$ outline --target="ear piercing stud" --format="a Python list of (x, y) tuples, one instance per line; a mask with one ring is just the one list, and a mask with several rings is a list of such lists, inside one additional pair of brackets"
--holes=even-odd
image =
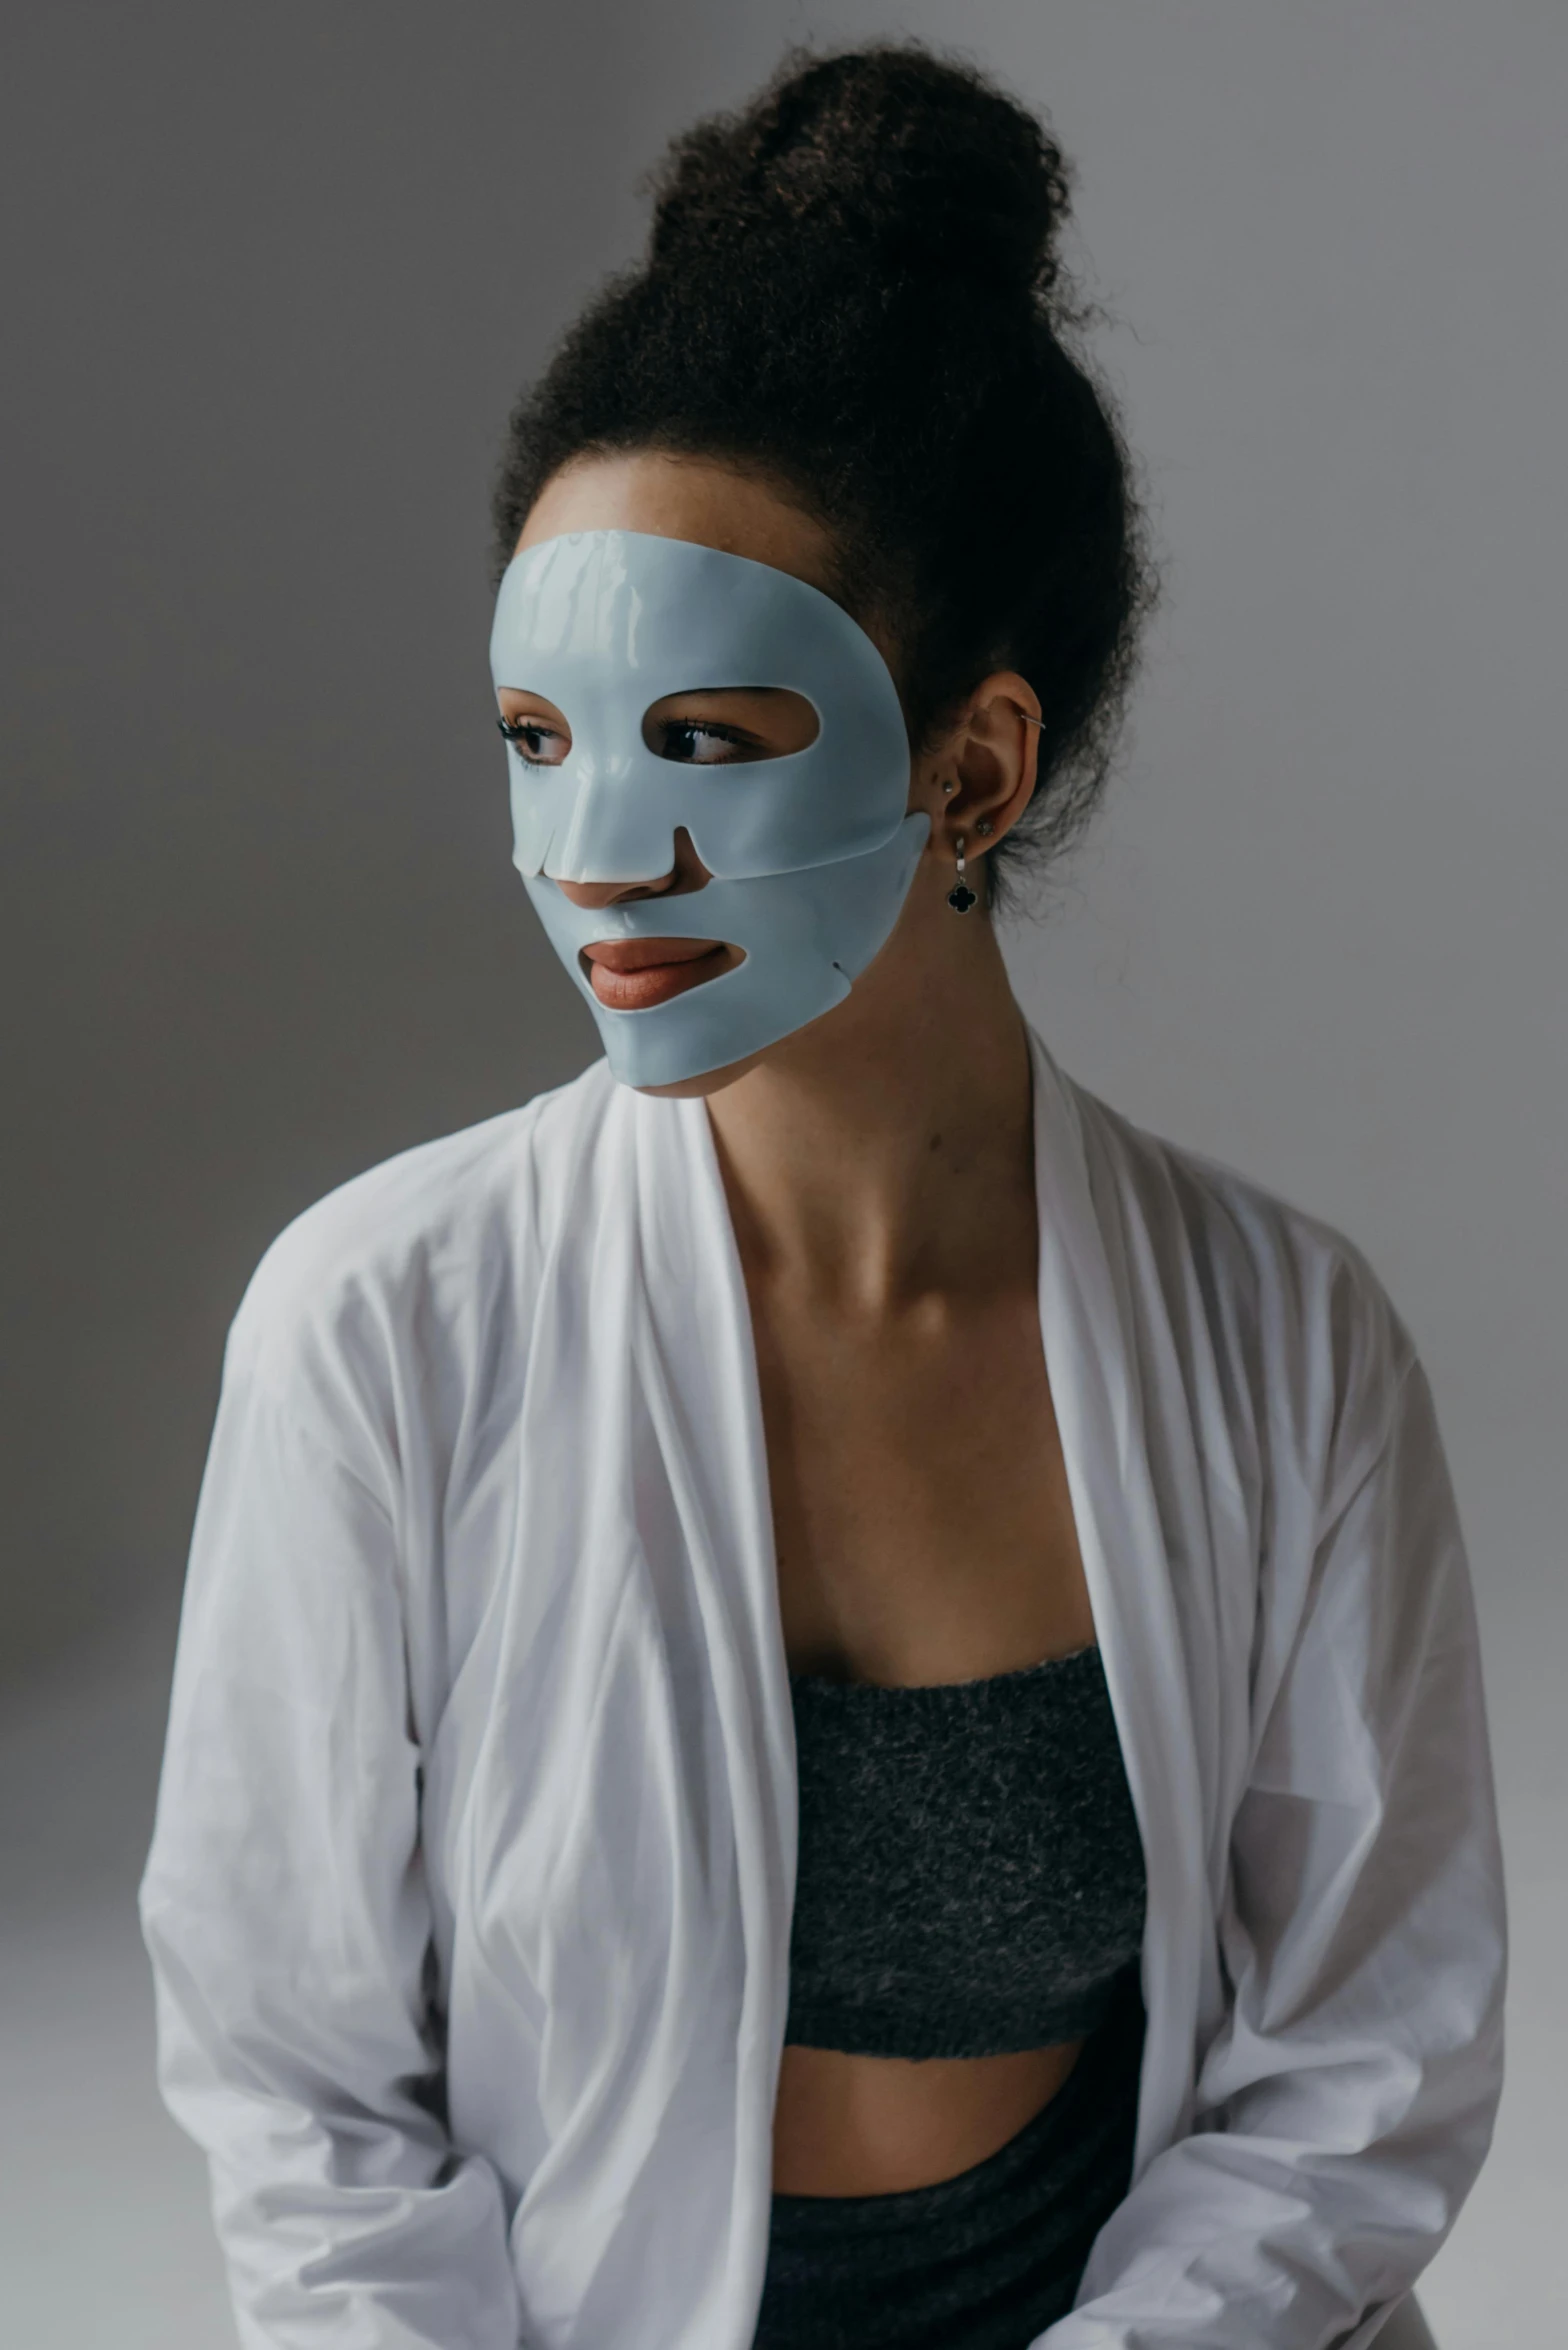
[[(982, 816), (975, 825), (976, 832), (983, 837), (989, 837), (994, 829), (993, 819)], [(941, 787), (944, 796), (949, 796), (958, 788), (954, 780), (945, 780)]]

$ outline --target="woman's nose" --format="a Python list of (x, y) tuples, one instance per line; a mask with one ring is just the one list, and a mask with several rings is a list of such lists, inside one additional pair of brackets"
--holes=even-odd
[(664, 875), (651, 880), (597, 883), (556, 880), (556, 885), (573, 905), (586, 909), (596, 909), (653, 896), (702, 888), (712, 876), (699, 858), (686, 826), (679, 826), (674, 835), (674, 863)]
[(590, 883), (559, 880), (556, 885), (572, 904), (585, 909), (597, 909), (650, 896), (663, 894), (672, 887), (676, 877), (673, 867), (666, 875), (655, 880), (614, 883)]

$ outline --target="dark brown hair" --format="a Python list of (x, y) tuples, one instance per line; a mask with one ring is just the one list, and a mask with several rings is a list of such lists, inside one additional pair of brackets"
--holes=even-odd
[(1056, 252), (1069, 205), (1069, 166), (1040, 121), (978, 71), (907, 42), (818, 57), (795, 52), (743, 111), (702, 121), (674, 142), (654, 179), (655, 207), (647, 259), (608, 283), (513, 413), (494, 503), (497, 577), (545, 480), (574, 457), (643, 448), (721, 458), (762, 474), (824, 524), (838, 553), (838, 587), (849, 610), (884, 614), (899, 649), (899, 683), (912, 744), (924, 748), (988, 670), (1010, 666), (1029, 679), (1041, 701), (1040, 782), (1026, 817), (982, 864), (1000, 901), (1020, 860), (1053, 856), (1080, 830), (1106, 779), (1152, 585), (1128, 456), (1111, 402), (1082, 355), (1080, 309)]

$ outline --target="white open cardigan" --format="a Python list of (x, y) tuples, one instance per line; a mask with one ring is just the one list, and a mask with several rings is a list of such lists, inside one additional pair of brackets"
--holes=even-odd
[[(247, 2350), (749, 2350), (764, 2276), (796, 1851), (795, 1755), (749, 1307), (705, 1107), (622, 1089), (601, 1061), (551, 1095), (374, 1168), (307, 1211), (268, 1250), (234, 1323), (186, 1589), (155, 1829), (140, 1891), (166, 2105), (210, 2158), (214, 2214)], [(1041, 1331), (1094, 1613), (1147, 1860), (1146, 2035), (1133, 2188), (1097, 2241), (1075, 2311), (1038, 2338), (1050, 2350), (1360, 2350), (1444, 2238), (1487, 2150), (1500, 2083), (1505, 1922), (1469, 1575), (1426, 1379), (1382, 1287), (1349, 1242), (1229, 1171), (1137, 1129), (1070, 1080), (1033, 1035)]]

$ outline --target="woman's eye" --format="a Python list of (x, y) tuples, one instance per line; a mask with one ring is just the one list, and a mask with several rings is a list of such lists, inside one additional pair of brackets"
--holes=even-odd
[(759, 747), (754, 739), (741, 731), (708, 721), (669, 719), (659, 722), (660, 756), (677, 762), (699, 764), (723, 763), (757, 756)]
[(558, 764), (565, 754), (564, 738), (557, 731), (540, 723), (527, 720), (510, 720), (503, 716), (497, 719), (499, 729), (508, 742), (517, 750), (527, 764)]

